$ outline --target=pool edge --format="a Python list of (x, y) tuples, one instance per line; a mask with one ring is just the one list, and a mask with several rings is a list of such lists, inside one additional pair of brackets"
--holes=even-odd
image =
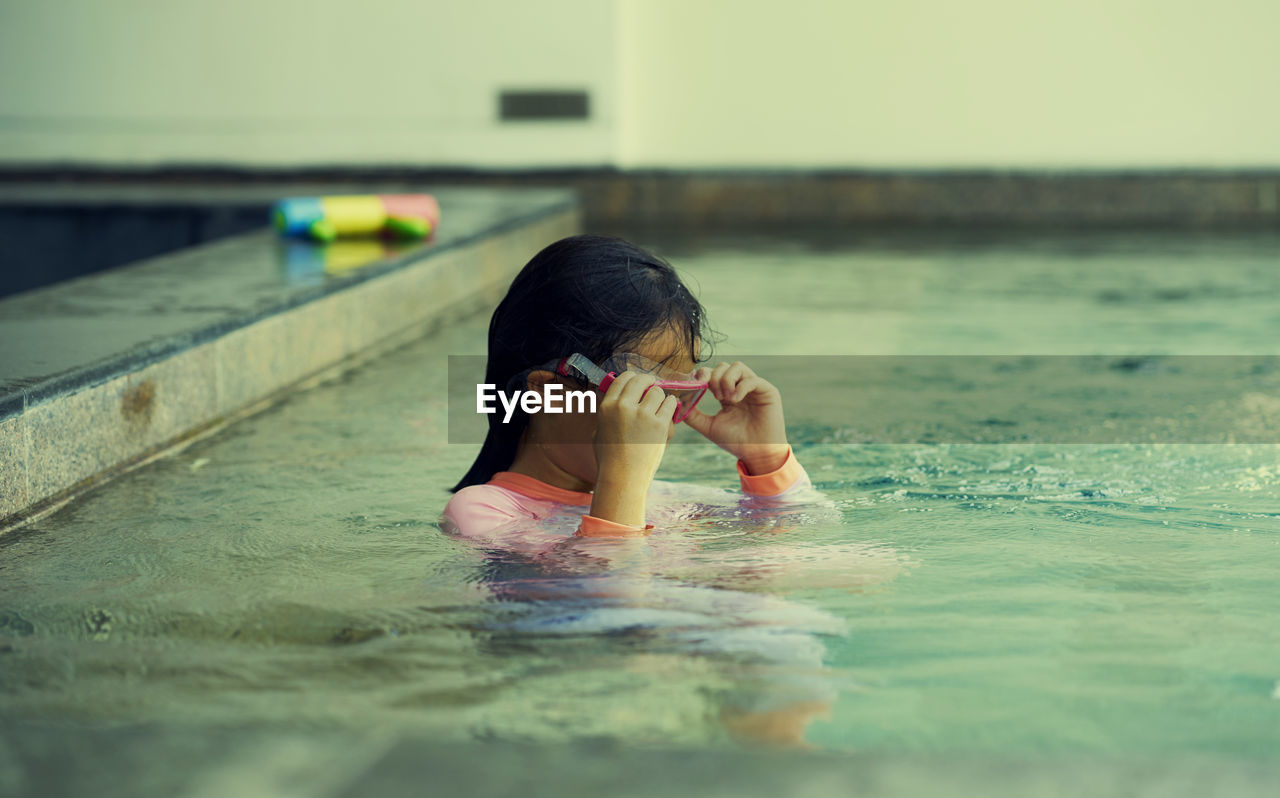
[(372, 277), (278, 310), (155, 359), (135, 360), (127, 371), (76, 386), (0, 420), (0, 536), (54, 511), (85, 491), (268, 406), (292, 391), (346, 370), (494, 302), (516, 272), (542, 245), (582, 230), (582, 207), (577, 199), (498, 224), (480, 234)]

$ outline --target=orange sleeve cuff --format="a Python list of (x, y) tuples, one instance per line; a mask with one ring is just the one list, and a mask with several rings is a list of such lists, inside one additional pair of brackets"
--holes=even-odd
[(641, 537), (646, 535), (653, 529), (653, 525), (647, 525), (643, 528), (622, 524), (593, 516), (583, 514), (581, 523), (574, 535), (581, 537)]
[(742, 461), (738, 461), (737, 466), (742, 491), (746, 494), (760, 496), (776, 496), (786, 491), (802, 477), (804, 471), (789, 446), (787, 457), (782, 466), (771, 472), (759, 475), (752, 475), (747, 472)]

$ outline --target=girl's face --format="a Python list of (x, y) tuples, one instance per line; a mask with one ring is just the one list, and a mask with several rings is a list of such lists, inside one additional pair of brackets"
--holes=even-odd
[[(538, 447), (545, 458), (560, 469), (577, 478), (593, 485), (596, 481), (598, 469), (594, 447), (594, 438), (597, 420), (595, 413), (568, 413), (558, 414), (536, 413), (531, 416), (527, 437), (521, 446), (530, 445)], [(627, 349), (633, 353), (664, 364), (679, 372), (692, 372), (696, 367), (694, 355), (685, 351), (686, 341), (676, 330), (667, 329), (661, 334)], [(547, 372), (535, 372), (530, 378), (530, 388), (535, 389), (557, 377)], [(581, 390), (582, 385), (561, 380), (567, 390)], [(675, 427), (673, 423), (668, 434), (668, 440), (674, 435)]]

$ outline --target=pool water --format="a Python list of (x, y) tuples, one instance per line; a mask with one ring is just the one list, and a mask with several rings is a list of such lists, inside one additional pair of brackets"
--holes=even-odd
[[(1173, 760), (1191, 753), (1269, 761), (1280, 745), (1280, 446), (1257, 444), (842, 443), (829, 424), (791, 418), (790, 437), (819, 494), (809, 502), (762, 509), (737, 504), (733, 460), (710, 445), (670, 446), (659, 477), (672, 482), (665, 502), (704, 508), (662, 529), (649, 545), (622, 547), (605, 560), (536, 565), (447, 538), (435, 526), (450, 486), (468, 467), (476, 446), (446, 443), (446, 356), (483, 353), (487, 318), (474, 318), (362, 366), (91, 492), (61, 510), (0, 539), (0, 716), (96, 727), (145, 721), (415, 732), (437, 739), (547, 742), (607, 738), (629, 745), (706, 749), (760, 744), (883, 753), (1131, 755)], [(722, 355), (1100, 354), (1275, 355), (1280, 335), (1278, 238), (1108, 235), (1007, 238), (942, 236), (825, 241), (687, 241), (658, 246), (696, 286), (725, 342)]]

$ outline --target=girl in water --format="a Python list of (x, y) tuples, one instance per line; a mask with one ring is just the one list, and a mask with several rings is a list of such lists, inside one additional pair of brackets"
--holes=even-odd
[[(488, 539), (517, 520), (538, 521), (570, 506), (582, 509), (576, 537), (625, 537), (646, 535), (664, 516), (648, 503), (656, 472), (678, 421), (685, 423), (736, 458), (742, 493), (755, 497), (780, 497), (810, 488), (810, 481), (787, 442), (780, 391), (741, 362), (697, 366), (711, 338), (704, 310), (667, 262), (621, 239), (582, 235), (559, 240), (542, 250), (520, 271), (490, 322), (485, 383), (543, 394), (554, 381), (564, 390), (600, 390), (597, 413), (524, 413), (519, 407), (508, 421), (501, 412), (489, 415), (489, 431), (475, 462), (455, 487), (442, 519), (448, 531), (470, 539)], [(712, 393), (722, 407), (712, 416), (695, 406), (704, 391)], [(519, 548), (544, 543), (517, 534), (503, 542)]]
[[(711, 342), (705, 312), (668, 263), (629, 243), (615, 238), (582, 235), (561, 240), (540, 251), (520, 272), (490, 320), (485, 383), (504, 391), (530, 391), (550, 397), (550, 389), (597, 392), (597, 412), (491, 414), (484, 445), (443, 511), (442, 529), (484, 551), (483, 581), (505, 610), (483, 635), (490, 648), (510, 640), (518, 651), (564, 636), (588, 646), (641, 641), (640, 649), (626, 648), (630, 669), (667, 655), (693, 669), (717, 662), (734, 688), (719, 693), (718, 725), (738, 739), (780, 745), (804, 745), (804, 729), (814, 717), (827, 712), (836, 697), (823, 663), (823, 636), (844, 633), (842, 619), (769, 595), (791, 578), (806, 589), (820, 584), (795, 544), (748, 546), (746, 551), (703, 550), (696, 530), (700, 519), (732, 519), (732, 529), (746, 533), (787, 529), (789, 508), (802, 508), (805, 522), (836, 511), (815, 491), (787, 441), (779, 390), (740, 362), (698, 366)], [(736, 458), (742, 495), (691, 485), (654, 481), (655, 474), (678, 423), (685, 423)], [(844, 586), (863, 580), (853, 570), (867, 573), (861, 548), (825, 548), (821, 556)], [(706, 391), (721, 403), (714, 415), (696, 405)], [(600, 713), (582, 712), (584, 728)], [(870, 579), (879, 580), (887, 569), (875, 567)]]

